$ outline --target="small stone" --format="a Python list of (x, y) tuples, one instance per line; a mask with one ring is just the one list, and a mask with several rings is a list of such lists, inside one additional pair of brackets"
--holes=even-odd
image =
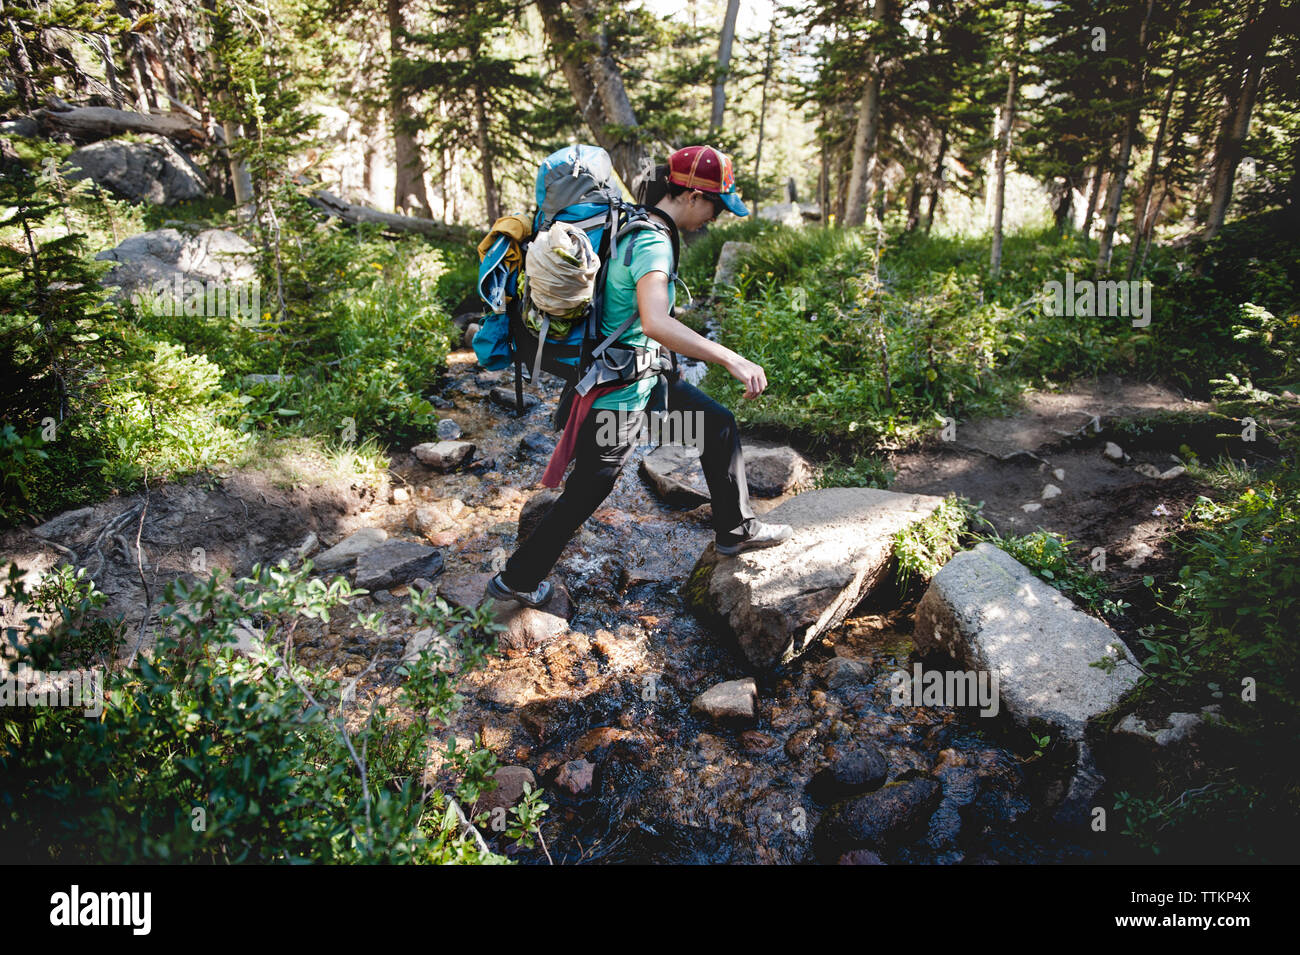
[(754, 678), (743, 678), (718, 684), (698, 695), (691, 703), (691, 712), (704, 716), (718, 723), (749, 721), (754, 720), (757, 695), (757, 687)]
[(407, 503), (410, 499), (410, 492), (405, 488), (393, 488), (390, 493), (390, 503), (397, 504)]
[(1057, 468), (1053, 470), (1054, 477), (1058, 480), (1064, 480), (1065, 476), (1065, 471), (1061, 468)]
[(768, 751), (776, 745), (777, 740), (767, 734), (754, 730), (748, 730), (740, 734), (739, 740), (740, 748), (748, 754), (760, 754)]
[[(497, 386), (490, 389), (489, 396), (490, 401), (513, 412), (517, 408), (515, 390), (513, 385), (509, 387)], [(523, 395), (523, 407), (525, 412), (539, 405), (539, 399), (526, 389)]]
[(1124, 453), (1120, 446), (1113, 442), (1107, 442), (1104, 451), (1104, 455), (1109, 458), (1115, 460), (1123, 460)]
[(462, 437), (462, 431), (460, 426), (454, 419), (448, 418), (444, 418), (438, 421), (437, 429), (437, 433), (440, 440), (445, 441), (453, 441)]
[(1145, 477), (1153, 479), (1160, 479), (1161, 473), (1158, 468), (1150, 464), (1142, 464), (1135, 467), (1134, 470)]
[(317, 536), (314, 532), (309, 532), (295, 550), (295, 556), (299, 561), (304, 560), (316, 552), (319, 548), (319, 540)]
[(572, 796), (578, 796), (590, 790), (593, 783), (595, 766), (585, 759), (578, 759), (564, 763), (560, 768), (555, 778), (555, 784), (558, 789)]
[(553, 453), (556, 443), (539, 432), (530, 432), (520, 439), (516, 455), (521, 459), (529, 457), (548, 457)]
[(845, 657), (836, 656), (827, 661), (822, 670), (822, 678), (829, 690), (849, 685), (858, 685), (869, 681), (873, 674), (872, 668), (865, 662)]
[(829, 803), (870, 791), (883, 785), (889, 774), (888, 762), (876, 747), (869, 744), (862, 744), (854, 748), (845, 750), (836, 749), (829, 766), (816, 773), (808, 785), (808, 792), (821, 802)]
[(424, 465), (439, 471), (451, 471), (468, 461), (474, 453), (475, 447), (472, 443), (460, 441), (439, 441), (423, 443), (412, 448), (412, 452)]
[(1028, 513), (1039, 511), (1042, 507), (1041, 503), (1035, 502), (1022, 504), (1022, 510)]
[(1058, 496), (1062, 493), (1060, 488), (1053, 484), (1048, 483), (1042, 490), (1041, 497), (1045, 500), (1054, 498)]
[(1159, 474), (1159, 479), (1164, 480), (1170, 480), (1181, 476), (1186, 473), (1186, 468), (1180, 465), (1171, 468)]

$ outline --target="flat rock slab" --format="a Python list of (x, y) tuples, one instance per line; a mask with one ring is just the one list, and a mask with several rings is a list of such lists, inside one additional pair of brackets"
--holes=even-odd
[[(692, 507), (711, 500), (701, 463), (700, 448), (679, 444), (660, 446), (646, 455), (640, 463), (641, 472), (658, 496), (670, 504)], [(788, 446), (757, 442), (744, 442), (743, 451), (747, 483), (751, 497), (772, 498), (809, 487), (813, 477), (813, 469), (804, 457)]]
[(336, 571), (350, 567), (359, 555), (385, 542), (389, 535), (381, 528), (367, 527), (356, 531), (337, 544), (320, 554), (314, 561), (314, 568), (320, 571)]
[(777, 506), (762, 517), (767, 524), (789, 523), (794, 529), (792, 538), (775, 546), (724, 557), (710, 544), (697, 562), (682, 590), (687, 606), (708, 622), (733, 633), (746, 659), (754, 666), (767, 668), (794, 658), (825, 632), (842, 622), (851, 610), (888, 574), (892, 560), (891, 536), (931, 514), (943, 500), (939, 497), (905, 494), (866, 488), (830, 488), (805, 492)]
[[(941, 650), (970, 669), (996, 674), (1002, 704), (1020, 726), (1040, 720), (1075, 742), (1082, 739), (1087, 720), (1111, 708), (1135, 684), (1139, 671), (1128, 662), (1119, 637), (1104, 623), (1078, 610), (1071, 601), (998, 547), (984, 543), (956, 555), (936, 574), (917, 609), (914, 643), (921, 652)], [(1106, 657), (1117, 661), (1111, 673), (1089, 664)]]
[(357, 559), (355, 585), (372, 592), (393, 587), (419, 577), (430, 578), (440, 573), (443, 568), (443, 558), (439, 551), (426, 545), (404, 540), (388, 540), (360, 554)]

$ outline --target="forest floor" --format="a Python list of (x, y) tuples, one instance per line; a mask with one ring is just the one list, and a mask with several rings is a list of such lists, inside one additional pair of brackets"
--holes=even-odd
[[(556, 861), (808, 861), (821, 807), (805, 793), (808, 782), (843, 750), (870, 743), (886, 757), (893, 777), (917, 770), (944, 780), (944, 799), (916, 842), (897, 847), (886, 861), (1056, 861), (1092, 858), (1105, 850), (1057, 830), (1036, 809), (1062, 780), (1051, 755), (1028, 757), (1011, 735), (996, 740), (949, 709), (904, 710), (889, 704), (886, 673), (909, 664), (912, 606), (871, 599), (788, 669), (759, 679), (759, 726), (745, 731), (721, 730), (688, 713), (692, 697), (720, 681), (749, 675), (741, 658), (683, 609), (677, 589), (713, 536), (703, 514), (662, 504), (637, 472), (647, 448), (638, 448), (613, 492), (566, 549), (555, 571), (576, 611), (566, 627), (540, 646), (498, 657), (461, 681), (464, 704), (446, 733), (466, 742), (478, 734), (503, 764), (527, 765), (546, 786), (553, 808), (542, 829)], [(17, 562), (31, 579), (75, 554), (127, 622), (121, 656), (130, 653), (144, 612), (155, 618), (166, 582), (223, 569), (237, 576), (317, 544), (326, 548), (364, 525), (440, 547), (446, 563), (436, 585), (444, 595), (479, 593), (487, 574), (514, 549), (519, 512), (537, 484), (555, 438), (548, 421), (559, 388), (544, 382), (540, 401), (518, 418), (488, 398), (493, 387), (511, 384), (510, 372), (481, 373), (468, 351), (453, 352), (435, 397), (477, 448), (469, 467), (445, 475), (426, 468), (408, 452), (393, 453), (389, 469), (367, 480), (338, 473), (326, 460), (294, 452), (274, 466), (170, 483), (58, 516), (40, 527), (0, 534), (0, 554)], [(1188, 473), (1169, 474), (1187, 429), (1159, 427), (1159, 415), (1204, 414), (1207, 408), (1158, 385), (1115, 379), (1079, 383), (1059, 393), (1029, 393), (1017, 414), (958, 424), (955, 439), (897, 452), (889, 458), (894, 490), (968, 496), (1003, 536), (1041, 528), (1061, 533), (1083, 549), (1106, 548), (1108, 577), (1123, 588), (1173, 567), (1168, 541), (1199, 487)], [(415, 625), (402, 588), (356, 599), (328, 622), (306, 626), (296, 638), (299, 660), (341, 679), (363, 677), (356, 695), (394, 699), (402, 677), (395, 671)], [(573, 765), (594, 767), (594, 783), (579, 793), (554, 784)], [(841, 680), (839, 657), (873, 675), (866, 683)], [(455, 503), (452, 520), (432, 527), (425, 508)], [(359, 628), (356, 615), (380, 610), (386, 633)], [(435, 761), (430, 772), (445, 785), (448, 769)], [(756, 499), (759, 514), (781, 503)]]

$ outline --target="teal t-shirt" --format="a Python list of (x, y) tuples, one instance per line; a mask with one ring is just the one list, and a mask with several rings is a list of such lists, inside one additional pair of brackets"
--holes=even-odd
[[(672, 246), (669, 236), (654, 230), (642, 229), (623, 237), (614, 252), (608, 267), (601, 333), (601, 340), (619, 327), (629, 314), (637, 312), (636, 285), (648, 272), (659, 271), (670, 277), (673, 273)], [(598, 397), (591, 406), (596, 409), (638, 411), (644, 408), (658, 379), (652, 376), (637, 381)], [(655, 343), (643, 332), (639, 314), (616, 343), (625, 346), (653, 347)], [(627, 245), (635, 239), (631, 265), (624, 265)], [(674, 282), (669, 281), (669, 308), (673, 307), (675, 296)]]

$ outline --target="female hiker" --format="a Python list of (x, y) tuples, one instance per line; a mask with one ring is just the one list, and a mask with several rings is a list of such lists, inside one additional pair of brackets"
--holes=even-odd
[[(636, 316), (615, 344), (651, 348), (652, 342), (685, 356), (718, 364), (745, 385), (744, 399), (755, 399), (768, 387), (763, 368), (729, 349), (703, 337), (669, 315), (674, 303), (678, 233), (699, 230), (726, 209), (740, 217), (749, 214), (736, 192), (730, 158), (710, 146), (694, 146), (675, 151), (648, 188), (647, 205), (657, 227), (624, 234), (611, 254), (605, 290), (601, 335), (612, 335), (631, 314)], [(610, 493), (646, 422), (646, 406), (657, 379), (649, 377), (634, 382), (593, 388), (573, 412), (542, 483), (556, 487), (571, 450), (574, 465), (563, 492), (486, 588), (488, 596), (536, 607), (547, 603), (553, 590), (546, 578), (573, 535)], [(667, 407), (702, 424), (695, 437), (712, 502), (716, 549), (729, 557), (746, 550), (778, 544), (793, 535), (791, 526), (760, 523), (750, 508), (739, 430), (732, 412), (670, 371), (665, 373)]]

